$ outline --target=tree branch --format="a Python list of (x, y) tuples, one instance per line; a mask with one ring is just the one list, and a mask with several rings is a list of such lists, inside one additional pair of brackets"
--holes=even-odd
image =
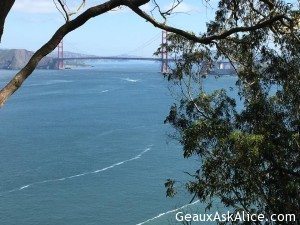
[(55, 5), (58, 11), (61, 13), (67, 23), (70, 19), (69, 20), (69, 15), (66, 9), (66, 7), (61, 0), (57, 0), (60, 6), (60, 9), (56, 2), (57, 1), (53, 0), (53, 2)]
[(111, 0), (102, 4), (92, 7), (88, 9), (73, 20), (67, 22), (58, 29), (49, 41), (45, 44), (37, 51), (35, 53), (31, 58), (24, 68), (21, 69), (12, 79), (0, 92), (0, 107), (2, 107), (10, 96), (14, 93), (31, 74), (34, 70), (43, 57), (44, 57), (54, 50), (63, 38), (67, 34), (81, 26), (85, 23), (90, 19), (93, 18), (120, 6), (128, 3), (129, 1), (132, 6), (138, 7), (149, 2), (150, 0)]
[(259, 23), (253, 26), (245, 27), (236, 27), (229, 30), (227, 30), (219, 34), (203, 37), (199, 37), (193, 34), (180, 29), (169, 26), (164, 24), (157, 21), (149, 15), (131, 3), (131, 1), (127, 0), (127, 4), (126, 5), (133, 11), (137, 14), (151, 23), (156, 27), (160, 28), (167, 31), (175, 33), (184, 37), (192, 41), (203, 44), (211, 44), (213, 41), (218, 40), (224, 39), (229, 36), (236, 33), (254, 31), (271, 25), (275, 22), (284, 19), (288, 19), (285, 17), (287, 16), (282, 14), (274, 16)]
[(167, 20), (167, 16), (171, 15), (173, 12), (173, 10), (181, 4), (183, 0), (173, 0), (172, 6), (170, 7), (171, 8), (165, 11), (162, 11), (160, 6), (159, 5), (156, 1), (157, 0), (153, 0), (153, 2), (155, 5), (154, 9), (152, 11), (156, 8), (157, 8), (159, 13), (163, 18), (165, 22)]
[(102, 4), (92, 7), (88, 9), (72, 21), (67, 22), (59, 28), (48, 42), (44, 45), (37, 51), (35, 53), (31, 58), (25, 67), (18, 72), (13, 78), (0, 92), (0, 107), (2, 107), (7, 100), (22, 84), (30, 75), (34, 70), (42, 58), (48, 54), (53, 51), (63, 38), (65, 35), (81, 26), (85, 23), (90, 19), (94, 17), (102, 14), (121, 5), (123, 0), (111, 0)]

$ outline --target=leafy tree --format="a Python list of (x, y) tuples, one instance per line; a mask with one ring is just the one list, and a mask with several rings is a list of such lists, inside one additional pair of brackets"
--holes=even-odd
[[(177, 131), (176, 136), (182, 145), (184, 158), (192, 158), (196, 156), (199, 160), (199, 165), (197, 171), (190, 173), (191, 179), (186, 185), (187, 190), (202, 202), (207, 204), (207, 209), (211, 208), (217, 199), (234, 213), (244, 211), (258, 214), (262, 213), (269, 217), (273, 214), (296, 214), (296, 222), (263, 222), (255, 224), (300, 224), (300, 71), (300, 46), (298, 20), (298, 8), (294, 5), (279, 1), (231, 1), (221, 0), (219, 4), (215, 20), (207, 24), (207, 34), (211, 35), (240, 26), (249, 27), (275, 15), (283, 15), (282, 19), (271, 23), (261, 29), (255, 29), (214, 40), (207, 46), (200, 44), (195, 40), (183, 38), (177, 35), (171, 34), (167, 48), (176, 60), (170, 74), (166, 74), (167, 79), (174, 84), (179, 85), (182, 97), (171, 109), (165, 122), (171, 124)], [(231, 98), (225, 90), (217, 90), (212, 93), (206, 93), (203, 87), (203, 77), (210, 68), (215, 58), (226, 57), (235, 69), (237, 77), (238, 99)], [(176, 192), (176, 181), (168, 180), (166, 184), (168, 196), (173, 196)], [(237, 107), (237, 101), (243, 105), (242, 109)], [(236, 224), (254, 224), (248, 222)]]
[[(220, 0), (215, 19), (208, 23), (206, 32), (199, 35), (167, 25), (167, 18), (182, 0), (175, 0), (172, 8), (164, 12), (157, 3), (153, 1), (162, 17), (162, 22), (138, 8), (150, 0), (110, 0), (86, 10), (73, 19), (64, 8), (65, 1), (58, 1), (58, 6), (64, 15), (66, 22), (55, 33), (33, 56), (28, 63), (0, 92), (0, 105), (4, 104), (7, 100), (22, 84), (33, 71), (42, 58), (55, 49), (64, 36), (81, 26), (93, 17), (100, 15), (121, 6), (129, 7), (133, 12), (153, 25), (170, 32), (170, 43), (166, 46), (168, 50), (176, 59), (174, 68), (166, 77), (174, 84), (178, 85), (182, 94), (181, 100), (172, 107), (166, 121), (174, 126), (177, 132), (177, 137), (183, 146), (185, 159), (194, 156), (199, 157), (199, 169), (191, 174), (191, 181), (186, 184), (188, 191), (201, 201), (207, 203), (207, 208), (212, 208), (214, 199), (219, 199), (225, 206), (236, 211), (243, 210), (269, 215), (283, 213), (292, 213), (299, 215), (300, 209), (300, 178), (299, 166), (300, 138), (299, 67), (299, 47), (298, 6), (277, 0)], [(238, 109), (236, 99), (230, 98), (224, 89), (206, 94), (202, 85), (202, 78), (210, 69), (214, 61), (217, 57), (226, 57), (236, 69), (240, 101), (244, 104), (242, 109)], [(14, 1), (1, 0), (0, 25), (4, 24), (5, 18)], [(167, 194), (171, 196), (175, 194), (174, 186), (176, 183), (171, 179), (166, 183)], [(2, 11), (2, 5), (10, 3), (6, 9)], [(294, 224), (300, 224), (299, 217)]]

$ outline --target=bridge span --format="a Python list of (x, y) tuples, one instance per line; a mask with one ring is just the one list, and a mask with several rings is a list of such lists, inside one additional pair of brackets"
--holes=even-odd
[(70, 57), (58, 58), (56, 59), (60, 61), (73, 60), (133, 60), (150, 61), (159, 61), (163, 60), (161, 58), (147, 57), (134, 57), (110, 56), (93, 56), (89, 57)]
[(168, 62), (173, 60), (168, 58), (168, 53), (166, 49), (167, 43), (167, 32), (163, 30), (162, 33), (162, 46), (164, 46), (161, 52), (161, 57), (140, 57), (120, 56), (94, 56), (74, 57), (65, 57), (64, 54), (64, 49), (63, 40), (61, 41), (57, 47), (58, 53), (57, 57), (53, 61), (54, 68), (59, 69), (64, 69), (64, 61), (73, 60), (112, 60), (119, 61), (124, 60), (124, 61), (128, 60), (149, 61), (156, 61), (161, 62), (162, 66), (161, 69), (163, 73), (168, 72)]
[[(166, 31), (162, 30), (162, 41), (160, 53), (160, 57), (141, 57), (119, 56), (94, 56), (72, 57), (66, 57), (64, 56), (64, 52), (63, 41), (60, 42), (57, 49), (58, 49), (58, 53), (57, 57), (53, 61), (53, 66), (52, 68), (60, 69), (64, 69), (64, 62), (70, 60), (68, 61), (75, 60), (104, 60), (125, 61), (129, 60), (146, 61), (154, 61), (161, 62), (161, 72), (163, 73), (167, 73), (170, 71), (169, 68), (169, 62), (175, 61), (174, 60), (174, 59), (170, 57), (169, 57), (167, 49), (168, 41), (168, 34)], [(214, 69), (216, 70), (225, 71), (230, 70), (228, 71), (233, 71), (233, 69), (231, 63), (227, 61), (222, 60), (218, 60), (215, 62)], [(206, 67), (205, 62), (202, 62), (205, 64), (202, 66)]]

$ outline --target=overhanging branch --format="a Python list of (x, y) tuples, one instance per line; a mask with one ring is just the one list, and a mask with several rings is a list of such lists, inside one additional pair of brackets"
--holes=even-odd
[[(66, 35), (72, 31), (78, 28), (88, 21), (88, 20), (92, 18), (100, 15), (116, 8), (122, 5), (126, 5), (128, 2), (128, 0), (110, 0), (102, 4), (92, 7), (88, 9), (73, 20), (68, 21), (58, 29), (49, 41), (45, 44), (33, 55), (29, 61), (12, 79), (0, 92), (0, 107), (2, 107), (10, 96), (13, 94), (32, 73), (37, 66), (41, 59), (53, 51), (63, 38)], [(131, 5), (138, 7), (145, 4), (151, 0), (129, 0)]]
[(177, 28), (169, 26), (163, 23), (161, 23), (157, 21), (152, 17), (143, 11), (138, 7), (132, 4), (131, 1), (127, 0), (127, 6), (138, 15), (145, 19), (156, 27), (157, 27), (170, 32), (175, 33), (184, 37), (192, 41), (203, 44), (211, 44), (213, 41), (218, 40), (224, 39), (229, 36), (236, 33), (254, 31), (272, 25), (274, 22), (279, 21), (283, 19), (287, 19), (285, 15), (281, 14), (270, 17), (270, 18), (260, 22), (255, 25), (247, 27), (236, 27), (222, 32), (222, 33), (205, 37), (199, 37), (193, 34)]
[(0, 92), (0, 106), (3, 106), (7, 100), (22, 84), (34, 70), (42, 58), (48, 54), (53, 51), (63, 38), (65, 35), (81, 26), (85, 23), (90, 19), (96, 16), (100, 15), (121, 5), (123, 0), (111, 0), (99, 5), (95, 6), (88, 9), (72, 21), (67, 22), (58, 29), (49, 41), (45, 44), (37, 51), (35, 53), (31, 58), (24, 68), (19, 71), (13, 78)]

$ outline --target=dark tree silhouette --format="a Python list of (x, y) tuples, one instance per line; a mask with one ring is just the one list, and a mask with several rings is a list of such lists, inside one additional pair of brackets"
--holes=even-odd
[(2, 35), (3, 35), (5, 20), (7, 16), (15, 1), (16, 0), (4, 0), (0, 1), (0, 43), (1, 41)]

